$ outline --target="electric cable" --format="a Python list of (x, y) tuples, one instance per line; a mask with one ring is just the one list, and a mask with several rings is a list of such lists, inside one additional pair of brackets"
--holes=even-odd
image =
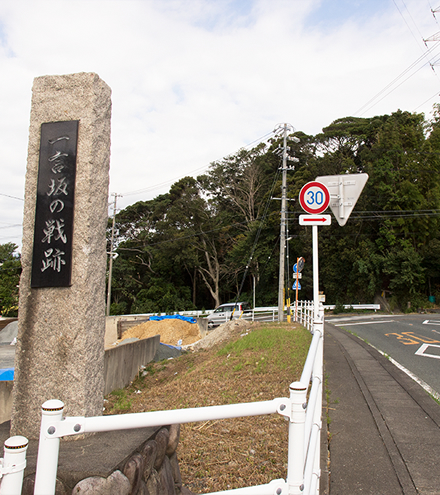
[[(376, 101), (380, 96), (390, 88), (409, 71), (413, 69), (422, 59), (426, 57), (434, 51), (440, 43), (437, 43), (434, 45), (425, 52), (414, 62), (398, 76), (392, 81), (384, 88), (380, 91), (365, 104), (361, 108), (356, 111), (354, 115), (360, 114), (362, 116), (369, 110), (405, 82), (417, 72), (427, 64), (425, 64), (420, 67), (397, 86), (386, 93), (380, 100)], [(395, 0), (393, 2), (403, 19), (414, 38), (417, 40), (411, 28), (404, 17), (402, 12), (398, 6)], [(404, 5), (423, 41), (424, 41), (422, 36), (415, 22), (404, 1), (402, 0)], [(432, 13), (434, 11), (431, 9)]]
[[(122, 196), (129, 196), (138, 194), (154, 190), (164, 186), (168, 184), (173, 183), (187, 176), (192, 176), (197, 173), (206, 170), (208, 170), (211, 164), (204, 166), (200, 167), (184, 175), (177, 178), (171, 179), (158, 184), (141, 189), (127, 192), (122, 194)], [(252, 142), (245, 145), (240, 149), (245, 149), (252, 145), (256, 143), (260, 143), (268, 140), (270, 136), (274, 134), (274, 130), (269, 132)], [(228, 154), (225, 158), (232, 155), (233, 154)], [(214, 160), (212, 163), (220, 160)], [(250, 152), (253, 150), (249, 150), (249, 154)]]
[(25, 201), (23, 200), (25, 199), (14, 196), (2, 193), (0, 193), (1, 196), (3, 196), (14, 199), (22, 201)]
[[(235, 307), (241, 294), (244, 284), (249, 268), (249, 266), (253, 258), (258, 241), (264, 224), (274, 188), (279, 176), (279, 172), (280, 170), (278, 166), (272, 185), (265, 207), (259, 227), (253, 245), (250, 256), (243, 275), (241, 284), (238, 292), (236, 298), (234, 305), (234, 310), (235, 312)], [(233, 314), (232, 312), (231, 319), (232, 319)]]
[[(411, 74), (405, 79), (397, 85), (398, 86), (393, 87), (397, 82), (417, 65), (427, 54), (426, 53), (422, 55), (408, 67), (392, 81), (355, 112), (354, 115), (358, 115), (362, 116), (369, 110), (376, 105), (399, 87), (416, 73), (424, 67), (426, 63), (422, 65)], [(431, 52), (440, 45), (440, 42), (437, 42), (432, 48), (428, 49), (428, 52)], [(384, 93), (385, 93), (378, 101), (377, 99)], [(386, 92), (389, 88), (390, 90)]]
[(438, 89), (432, 96), (422, 103), (416, 107), (413, 111), (414, 112), (427, 103), (436, 96), (440, 96), (440, 92)]
[[(393, 0), (393, 2), (400, 14), (405, 23), (410, 31), (416, 42), (418, 44), (417, 38), (416, 37), (408, 23), (405, 18), (402, 12), (398, 6), (395, 0)], [(401, 0), (412, 21), (418, 32), (423, 42), (423, 37), (418, 28), (409, 10), (406, 5), (404, 0)]]

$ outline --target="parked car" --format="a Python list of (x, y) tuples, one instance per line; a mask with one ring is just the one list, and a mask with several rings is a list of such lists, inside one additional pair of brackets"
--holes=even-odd
[(208, 328), (212, 328), (228, 321), (232, 318), (233, 319), (237, 319), (241, 317), (245, 313), (251, 310), (249, 303), (245, 302), (237, 302), (236, 304), (230, 303), (223, 304), (216, 308), (212, 313), (207, 316), (208, 324)]

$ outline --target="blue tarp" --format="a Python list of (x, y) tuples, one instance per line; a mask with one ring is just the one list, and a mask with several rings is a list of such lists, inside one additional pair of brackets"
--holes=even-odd
[(155, 321), (160, 321), (166, 319), (179, 319), (193, 324), (197, 323), (197, 322), (196, 318), (183, 316), (181, 315), (166, 315), (164, 316), (152, 316), (151, 315), (150, 320)]
[(160, 341), (160, 345), (163, 346), (173, 349), (180, 350), (183, 348), (180, 346), (174, 346), (169, 344), (165, 344), (161, 342)]
[(8, 368), (4, 369), (0, 369), (0, 381), (12, 381), (14, 378), (14, 368)]

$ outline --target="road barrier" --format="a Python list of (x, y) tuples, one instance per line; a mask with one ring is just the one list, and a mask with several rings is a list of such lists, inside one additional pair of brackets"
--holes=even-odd
[[(42, 415), (36, 473), (34, 495), (54, 495), (55, 491), (60, 439), (62, 437), (90, 433), (186, 423), (271, 414), (279, 414), (289, 420), (287, 475), (286, 479), (278, 479), (266, 484), (225, 491), (216, 494), (232, 492), (237, 495), (317, 495), (319, 491), (320, 467), (320, 442), (322, 402), (323, 364), (323, 338), (324, 312), (322, 306), (312, 322), (310, 310), (314, 303), (308, 302), (297, 312), (299, 319), (313, 335), (300, 381), (291, 383), (289, 397), (257, 402), (163, 411), (92, 417), (63, 417), (64, 403), (58, 400), (48, 400), (42, 406)], [(0, 473), (3, 477), (0, 487), (0, 495), (21, 495), (27, 440), (23, 437), (12, 437), (5, 442), (5, 456), (1, 463)], [(6, 447), (10, 444), (17, 447)]]

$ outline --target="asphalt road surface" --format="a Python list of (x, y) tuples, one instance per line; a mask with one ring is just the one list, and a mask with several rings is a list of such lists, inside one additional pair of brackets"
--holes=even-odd
[(402, 367), (415, 379), (421, 383), (428, 392), (440, 398), (440, 315), (411, 315), (381, 315), (349, 316), (338, 315), (326, 317), (326, 321), (358, 336), (386, 355)]

